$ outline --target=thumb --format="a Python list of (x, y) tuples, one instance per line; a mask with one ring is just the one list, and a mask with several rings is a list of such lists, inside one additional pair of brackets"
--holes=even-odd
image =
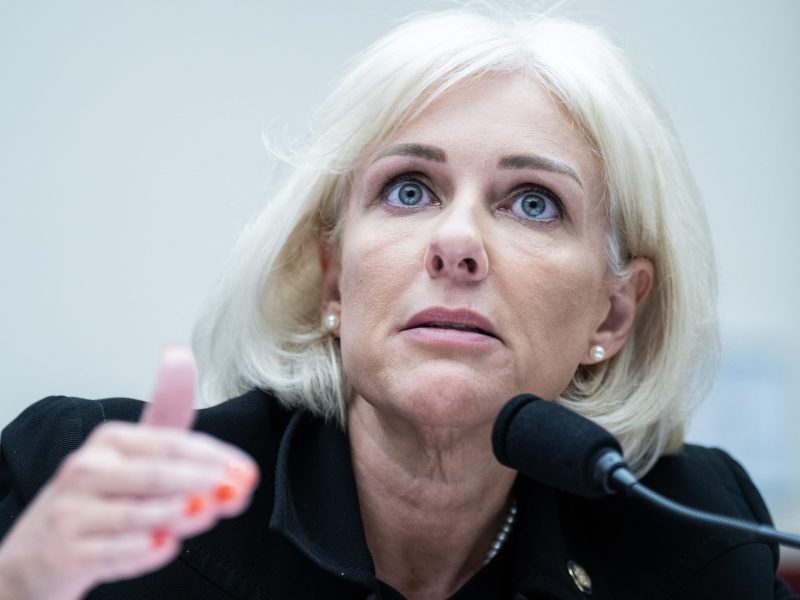
[(194, 420), (194, 394), (196, 375), (196, 367), (194, 358), (190, 349), (184, 346), (176, 345), (170, 345), (163, 350), (156, 381), (155, 389), (150, 403), (145, 406), (140, 422), (148, 425), (186, 429), (190, 428)]

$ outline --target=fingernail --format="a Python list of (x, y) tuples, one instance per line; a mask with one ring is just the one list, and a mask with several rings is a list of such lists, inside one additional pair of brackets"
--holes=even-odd
[(214, 490), (214, 496), (217, 501), (223, 503), (231, 501), (239, 495), (239, 491), (236, 486), (230, 483), (223, 483), (216, 486)]
[(170, 532), (165, 528), (157, 528), (152, 530), (150, 535), (151, 539), (151, 544), (153, 548), (160, 548), (166, 544), (170, 537)]
[(206, 508), (206, 498), (199, 494), (191, 494), (186, 498), (185, 507), (185, 515), (192, 517), (201, 514)]
[(254, 484), (257, 477), (255, 469), (250, 464), (239, 462), (230, 462), (227, 467), (227, 478), (243, 487), (250, 487)]

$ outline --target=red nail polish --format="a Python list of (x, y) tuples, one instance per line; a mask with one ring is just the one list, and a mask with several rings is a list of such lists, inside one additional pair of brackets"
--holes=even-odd
[(223, 483), (216, 486), (214, 490), (214, 496), (217, 501), (222, 503), (229, 502), (239, 495), (239, 490), (232, 483)]
[(156, 528), (151, 531), (151, 544), (153, 548), (159, 548), (165, 545), (169, 539), (171, 535), (169, 531), (165, 528)]
[(186, 498), (185, 507), (185, 514), (190, 517), (197, 516), (206, 510), (206, 498), (200, 494), (191, 494)]

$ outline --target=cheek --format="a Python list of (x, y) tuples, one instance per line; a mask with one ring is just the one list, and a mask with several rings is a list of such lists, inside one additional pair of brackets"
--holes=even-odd
[(375, 359), (381, 353), (374, 345), (394, 324), (392, 308), (396, 305), (420, 268), (422, 258), (417, 255), (407, 235), (395, 228), (389, 228), (374, 224), (354, 225), (348, 229), (342, 247), (342, 270), (339, 284), (341, 299), (341, 345), (345, 371), (352, 375), (349, 371)]
[(495, 269), (500, 297), (507, 299), (508, 317), (519, 324), (519, 335), (515, 337), (515, 355), (524, 357), (518, 367), (521, 387), (534, 390), (544, 397), (555, 398), (566, 388), (588, 347), (590, 338), (600, 323), (608, 302), (604, 292), (604, 264), (597, 260), (595, 255), (580, 247), (548, 248), (544, 251), (516, 253), (516, 270), (506, 264)]
[(589, 323), (595, 322), (597, 313), (600, 308), (601, 291), (603, 287), (602, 272), (592, 264), (582, 252), (574, 255), (559, 256), (541, 262), (541, 285), (536, 286), (536, 297), (545, 313), (550, 317), (547, 321), (554, 329), (569, 331), (573, 326), (579, 329), (590, 327)]
[(562, 330), (572, 322), (576, 325), (587, 319), (596, 318), (596, 312), (601, 309), (604, 286), (605, 263), (602, 251), (582, 240), (574, 241), (566, 239), (544, 243), (522, 244), (510, 240), (496, 246), (500, 251), (494, 256), (494, 271), (501, 294), (507, 297), (518, 313), (527, 316), (526, 322), (548, 329)]
[(405, 277), (413, 261), (406, 237), (393, 230), (382, 232), (379, 228), (357, 227), (344, 240), (342, 251), (342, 270), (340, 282), (340, 290), (342, 301), (343, 320), (348, 316), (357, 314), (370, 320), (370, 324), (374, 324), (374, 320), (387, 316), (385, 310), (389, 302), (406, 283)]

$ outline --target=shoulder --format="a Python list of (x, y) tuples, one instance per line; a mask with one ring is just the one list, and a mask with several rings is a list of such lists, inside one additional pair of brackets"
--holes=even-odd
[[(602, 587), (616, 591), (635, 588), (646, 598), (698, 598), (719, 597), (748, 599), (771, 598), (778, 561), (778, 546), (751, 541), (746, 535), (683, 522), (632, 499), (617, 495), (597, 501), (578, 499), (564, 502), (574, 519), (574, 525), (567, 525), (586, 562), (602, 575)], [(770, 515), (757, 489), (741, 465), (722, 450), (686, 444), (677, 454), (663, 457), (642, 480), (644, 484), (668, 498), (691, 507), (745, 520), (771, 524)], [(628, 597), (623, 593), (617, 593), (611, 597)]]
[[(49, 478), (66, 455), (78, 448), (94, 427), (104, 420), (102, 404), (96, 402), (61, 396), (52, 396), (39, 401), (28, 407), (0, 433), (0, 470), (3, 474), (4, 485), (13, 488), (22, 501), (28, 501)], [(6, 495), (3, 489), (0, 496)]]
[[(773, 525), (770, 513), (758, 489), (742, 465), (724, 450), (685, 444), (677, 454), (663, 457), (643, 479), (643, 483), (670, 498), (689, 506), (755, 523)], [(712, 528), (705, 530), (697, 526), (687, 525), (694, 530), (694, 540), (699, 540), (695, 556), (699, 558), (692, 576), (685, 584), (685, 594), (691, 593), (690, 597), (763, 598), (791, 597), (790, 593), (776, 575), (779, 558), (779, 545), (754, 541), (744, 533), (726, 532)]]
[(767, 507), (753, 482), (743, 467), (724, 450), (717, 448), (708, 448), (695, 445), (685, 444), (677, 454), (662, 457), (649, 473), (641, 480), (644, 484), (674, 500), (700, 508), (748, 520), (756, 520), (762, 523), (772, 523)]
[[(92, 400), (62, 396), (52, 396), (36, 402), (27, 408), (3, 430), (0, 436), (0, 499), (12, 492), (22, 502), (28, 502), (53, 474), (65, 457), (80, 446), (94, 428), (106, 421), (137, 422), (145, 404), (141, 401), (127, 398), (115, 398)], [(215, 406), (198, 410), (194, 428), (249, 450), (252, 446), (261, 447), (270, 429), (281, 430), (288, 419), (288, 414), (269, 393), (258, 390), (253, 391)]]

